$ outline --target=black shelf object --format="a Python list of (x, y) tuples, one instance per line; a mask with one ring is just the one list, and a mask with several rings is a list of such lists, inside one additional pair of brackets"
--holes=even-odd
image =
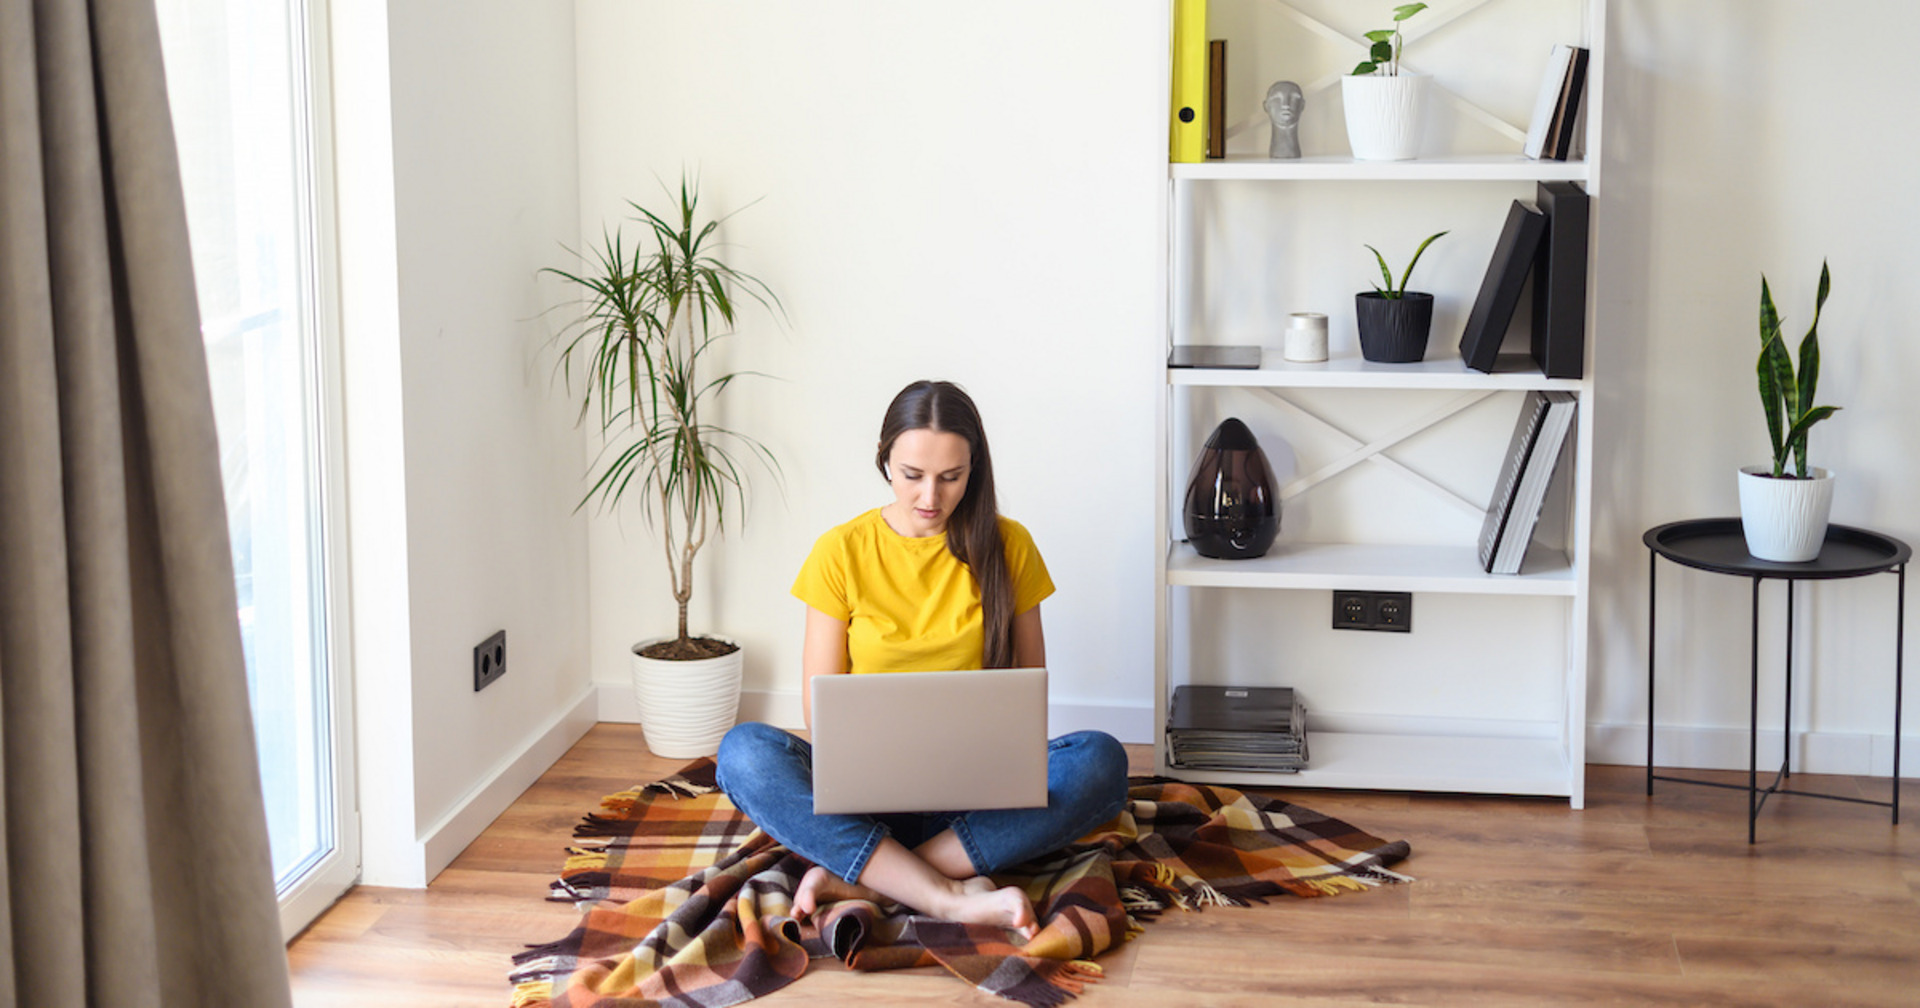
[[(1747, 791), (1749, 803), (1748, 841), (1754, 843), (1757, 817), (1769, 796), (1783, 794), (1889, 807), (1893, 824), (1899, 823), (1905, 592), (1905, 569), (1912, 550), (1906, 543), (1874, 531), (1836, 524), (1830, 525), (1820, 554), (1811, 561), (1793, 563), (1762, 560), (1748, 554), (1740, 518), (1713, 518), (1673, 522), (1647, 530), (1642, 539), (1649, 551), (1648, 638), (1647, 792), (1650, 797), (1656, 780)], [(1786, 787), (1791, 775), (1794, 590), (1795, 582), (1852, 578), (1887, 572), (1896, 574), (1893, 761), (1890, 801), (1792, 790)], [(1656, 613), (1656, 567), (1660, 556), (1680, 565), (1713, 573), (1748, 577), (1751, 581), (1749, 771), (1745, 786), (1654, 773)], [(1762, 789), (1758, 782), (1759, 612), (1761, 582), (1772, 579), (1786, 582), (1785, 650), (1782, 763), (1772, 783)]]

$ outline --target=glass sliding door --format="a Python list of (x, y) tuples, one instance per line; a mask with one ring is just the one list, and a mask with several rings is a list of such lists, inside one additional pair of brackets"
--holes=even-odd
[(325, 164), (314, 56), (309, 5), (298, 0), (158, 0), (172, 111), (179, 147), (201, 311), (219, 434), (242, 632), (275, 872), (289, 937), (329, 904), (358, 875), (357, 828), (352, 819), (343, 660), (345, 652), (333, 586), (343, 580), (334, 563), (333, 521), (334, 424), (327, 228), (319, 168)]

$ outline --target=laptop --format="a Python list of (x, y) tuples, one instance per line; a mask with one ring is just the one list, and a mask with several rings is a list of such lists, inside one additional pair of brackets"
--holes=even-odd
[(822, 675), (811, 680), (814, 807), (816, 813), (893, 813), (1043, 807), (1047, 804), (1047, 681), (1045, 668), (901, 673)]

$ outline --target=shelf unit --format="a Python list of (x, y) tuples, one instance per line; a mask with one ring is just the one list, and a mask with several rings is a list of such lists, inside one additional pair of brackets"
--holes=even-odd
[[(1287, 363), (1271, 347), (1257, 370), (1165, 368), (1158, 410), (1155, 709), (1157, 772), (1204, 783), (1559, 796), (1578, 809), (1584, 805), (1585, 728), (1595, 302), (1589, 267), (1587, 358), (1582, 379), (1548, 379), (1532, 366), (1503, 362), (1492, 375), (1467, 370), (1437, 323), (1426, 360), (1412, 364), (1378, 364), (1362, 360), (1349, 340), (1336, 342), (1332, 360), (1315, 364)], [(1332, 542), (1300, 541), (1290, 534), (1284, 506), (1281, 538), (1262, 559), (1234, 561), (1203, 559), (1183, 539), (1176, 503), (1185, 482), (1193, 438), (1175, 437), (1224, 418), (1193, 416), (1192, 397), (1214, 394), (1252, 395), (1329, 430), (1338, 429), (1292, 401), (1301, 396), (1459, 396), (1398, 429), (1373, 437), (1338, 432), (1351, 449), (1348, 455), (1289, 481), (1281, 495), (1289, 499), (1373, 461), (1429, 484), (1434, 481), (1391, 458), (1395, 446), (1436, 429), (1478, 400), (1536, 390), (1564, 390), (1579, 399), (1565, 476), (1563, 544), (1533, 543), (1519, 576), (1488, 575), (1479, 568), (1474, 542), (1409, 543), (1363, 534)], [(1553, 712), (1512, 720), (1476, 716), (1396, 717), (1356, 706), (1324, 711), (1315, 707), (1316, 677), (1365, 674), (1356, 657), (1343, 668), (1286, 668), (1232, 679), (1234, 685), (1291, 685), (1302, 690), (1309, 708), (1310, 767), (1298, 773), (1200, 771), (1169, 766), (1164, 726), (1171, 691), (1183, 682), (1220, 681), (1220, 670), (1195, 670), (1188, 621), (1218, 592), (1251, 594), (1258, 606), (1267, 593), (1325, 593), (1336, 590), (1395, 591), (1446, 598), (1448, 606), (1522, 605), (1529, 619), (1552, 621), (1542, 639), (1564, 639), (1564, 657), (1520, 670)], [(1465, 185), (1494, 212), (1539, 181), (1579, 181), (1591, 195), (1591, 232), (1598, 232), (1601, 216), (1598, 172), (1605, 0), (1577, 3), (1590, 56), (1586, 132), (1587, 161), (1534, 161), (1513, 153), (1452, 153), (1402, 162), (1367, 162), (1321, 153), (1286, 162), (1234, 152), (1222, 160), (1170, 164), (1164, 217), (1168, 230), (1165, 344), (1249, 341), (1214, 338), (1204, 309), (1194, 310), (1204, 266), (1192, 249), (1210, 218), (1192, 209), (1197, 192), (1218, 184), (1291, 187), (1359, 183), (1370, 193)], [(1481, 514), (1492, 486), (1468, 493), (1434, 485), (1457, 511)], [(1350, 637), (1316, 642), (1317, 653), (1370, 653)], [(1341, 233), (1340, 244), (1357, 248), (1366, 238)], [(1472, 691), (1473, 681), (1447, 684), (1448, 689)], [(1471, 29), (1456, 28), (1450, 34), (1471, 39)]]

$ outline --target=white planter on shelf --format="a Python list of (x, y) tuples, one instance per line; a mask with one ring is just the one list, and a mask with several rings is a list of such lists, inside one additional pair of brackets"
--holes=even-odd
[(1403, 73), (1396, 76), (1346, 76), (1342, 78), (1342, 95), (1348, 137), (1353, 156), (1357, 160), (1390, 161), (1415, 159), (1418, 155), (1424, 120), (1425, 75)]
[(1808, 479), (1772, 478), (1770, 465), (1742, 466), (1738, 476), (1740, 512), (1749, 553), (1759, 559), (1780, 562), (1804, 562), (1817, 558), (1825, 538), (1833, 492), (1833, 474), (1828, 470), (1810, 466)]
[(656, 641), (649, 641), (633, 647), (632, 672), (643, 732), (649, 750), (659, 757), (688, 759), (717, 754), (721, 739), (735, 723), (741, 691), (744, 649), (709, 659), (675, 661), (647, 658), (639, 652)]

